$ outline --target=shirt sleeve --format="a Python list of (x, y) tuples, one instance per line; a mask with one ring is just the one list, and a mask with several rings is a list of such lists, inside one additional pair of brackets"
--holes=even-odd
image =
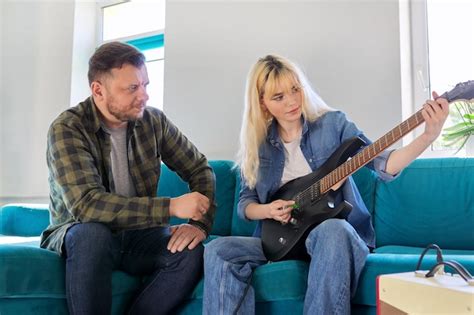
[(75, 222), (101, 222), (116, 230), (125, 229), (137, 229), (160, 225), (167, 225), (169, 220), (169, 198), (143, 197), (124, 197), (107, 191), (98, 168), (101, 167), (92, 153), (93, 149), (89, 144), (90, 139), (86, 138), (81, 131), (73, 126), (61, 123), (52, 125), (48, 133), (47, 158), (52, 201), (53, 205), (63, 204)]
[(207, 212), (200, 221), (189, 220), (189, 223), (199, 228), (208, 234), (211, 232), (216, 209), (215, 196), (215, 175), (206, 158), (187, 138), (171, 121), (167, 119), (165, 115), (161, 114), (163, 133), (160, 149), (163, 161), (169, 168), (177, 173), (183, 180), (189, 184), (189, 187), (192, 192), (198, 192), (209, 198), (211, 205)]
[(243, 175), (241, 173), (241, 186), (237, 211), (239, 217), (242, 219), (247, 221), (251, 221), (246, 217), (245, 212), (246, 207), (251, 203), (260, 203), (259, 200), (258, 195), (255, 188), (254, 189), (250, 189)]

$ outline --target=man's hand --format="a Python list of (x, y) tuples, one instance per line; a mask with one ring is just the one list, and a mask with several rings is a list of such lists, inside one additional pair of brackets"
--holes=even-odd
[(172, 226), (170, 228), (172, 236), (167, 246), (167, 249), (174, 253), (183, 251), (186, 247), (190, 250), (194, 249), (196, 246), (206, 238), (206, 236), (204, 232), (198, 228), (189, 224), (180, 224), (182, 225)]
[(170, 215), (173, 216), (184, 219), (192, 219), (198, 222), (202, 217), (208, 210), (210, 206), (209, 199), (204, 195), (198, 192), (192, 192), (175, 198), (171, 198), (170, 203)]

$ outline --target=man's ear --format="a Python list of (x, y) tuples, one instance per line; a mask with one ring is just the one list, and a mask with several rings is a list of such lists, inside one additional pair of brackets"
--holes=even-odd
[(105, 88), (101, 83), (97, 81), (93, 81), (91, 84), (91, 91), (94, 98), (98, 100), (102, 100), (104, 97), (104, 92)]

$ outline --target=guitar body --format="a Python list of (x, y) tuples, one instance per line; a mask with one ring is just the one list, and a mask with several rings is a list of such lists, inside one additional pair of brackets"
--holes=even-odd
[(262, 244), (265, 255), (269, 261), (276, 261), (288, 259), (307, 259), (308, 257), (304, 244), (307, 236), (313, 227), (330, 218), (346, 218), (352, 209), (352, 205), (345, 201), (336, 206), (335, 201), (336, 192), (331, 190), (324, 194), (320, 195), (311, 191), (301, 194), (305, 190), (354, 155), (365, 143), (362, 139), (357, 137), (348, 140), (341, 145), (319, 169), (305, 176), (292, 180), (284, 185), (272, 196), (270, 201), (281, 199), (284, 200), (295, 200), (299, 208), (293, 210), (290, 222), (286, 224), (270, 219), (263, 220), (262, 229)]

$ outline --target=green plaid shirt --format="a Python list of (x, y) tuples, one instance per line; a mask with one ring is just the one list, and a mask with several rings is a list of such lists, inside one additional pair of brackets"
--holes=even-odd
[(140, 229), (158, 226), (165, 226), (169, 224), (169, 197), (156, 197), (157, 188), (162, 161), (178, 174), (184, 181), (188, 182), (191, 191), (197, 191), (207, 196), (211, 201), (211, 207), (201, 221), (190, 220), (190, 223), (210, 234), (215, 210), (215, 178), (206, 158), (166, 117), (159, 109), (146, 107), (142, 118), (134, 122), (129, 122), (127, 130), (128, 156), (129, 169), (133, 184), (137, 193), (137, 197), (124, 197), (115, 193), (110, 156), (111, 147), (110, 136), (102, 129), (97, 109), (91, 96), (78, 105), (63, 112), (51, 125), (48, 133), (47, 160), (49, 171), (50, 199), (50, 226), (42, 233), (41, 247), (56, 251), (62, 255), (62, 246), (67, 229), (76, 223), (85, 222), (100, 222), (106, 224), (115, 232), (132, 229)]

